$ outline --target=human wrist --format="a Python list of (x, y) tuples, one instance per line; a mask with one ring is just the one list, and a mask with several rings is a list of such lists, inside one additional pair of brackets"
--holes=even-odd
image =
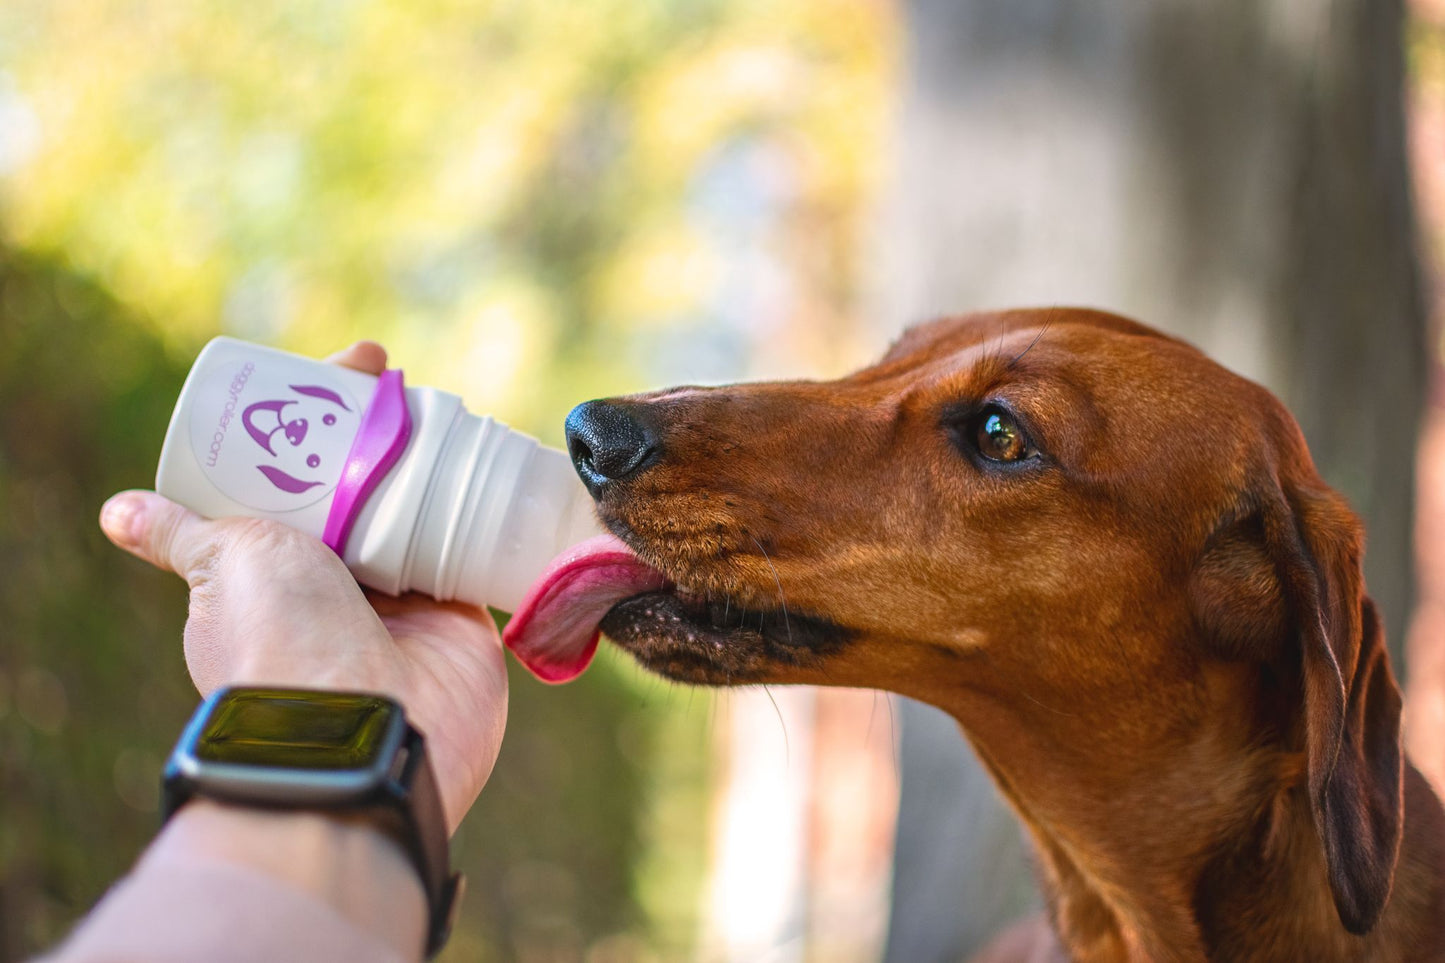
[(344, 811), (276, 810), (246, 807), (198, 797), (185, 805), (171, 818), (144, 857), (139, 870), (143, 873), (148, 865), (200, 859), (230, 864), (268, 876), (283, 886), (297, 890), (325, 904), (408, 959), (420, 958), (427, 929), (427, 902), (419, 875), (399, 844), (360, 815)]

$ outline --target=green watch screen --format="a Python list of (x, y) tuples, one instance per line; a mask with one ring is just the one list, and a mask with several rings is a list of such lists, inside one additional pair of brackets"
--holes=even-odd
[(195, 746), (195, 756), (207, 762), (308, 769), (361, 769), (369, 767), (377, 757), (394, 713), (398, 711), (386, 698), (339, 693), (308, 692), (304, 696), (284, 690), (244, 690), (224, 696), (214, 708)]

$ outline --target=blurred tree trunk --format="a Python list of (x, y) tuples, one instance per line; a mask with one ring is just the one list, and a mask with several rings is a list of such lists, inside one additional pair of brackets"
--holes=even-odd
[[(889, 330), (934, 315), (988, 307), (1077, 302), (1116, 310), (1182, 335), (1228, 366), (1273, 388), (1298, 417), (1322, 472), (1364, 516), (1369, 534), (1366, 581), (1384, 616), (1396, 665), (1413, 591), (1410, 545), (1414, 449), (1424, 390), (1424, 311), (1417, 287), (1411, 202), (1404, 148), (1399, 0), (1178, 0), (1149, 4), (1108, 0), (908, 0), (909, 31), (893, 178), (880, 229), (878, 322)], [(1019, 883), (1029, 872), (1014, 829), (1003, 830), (983, 774), (965, 756), (951, 722), (932, 710), (910, 705), (903, 713), (903, 778), (889, 959), (914, 963), (960, 958), (1028, 905)]]

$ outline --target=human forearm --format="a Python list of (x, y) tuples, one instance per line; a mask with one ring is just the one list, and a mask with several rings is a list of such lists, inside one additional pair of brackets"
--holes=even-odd
[(426, 905), (419, 877), (398, 845), (365, 823), (312, 813), (253, 810), (196, 799), (174, 817), (143, 856), (132, 874), (119, 884), (54, 955), (53, 963), (139, 958), (158, 961), (202, 958), (223, 960), (269, 958), (280, 948), (289, 959), (300, 951), (364, 961), (419, 959), (424, 941)]

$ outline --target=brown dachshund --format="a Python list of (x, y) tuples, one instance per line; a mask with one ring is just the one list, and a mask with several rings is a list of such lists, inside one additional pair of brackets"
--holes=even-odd
[[(1400, 697), (1361, 572), (1362, 530), (1354, 513), (1317, 475), (1296, 424), (1277, 399), (1181, 342), (1117, 316), (1082, 310), (1015, 311), (945, 320), (909, 330), (879, 363), (841, 380), (682, 388), (579, 406), (568, 419), (569, 448), (604, 522), (622, 541), (579, 553), (518, 612), (507, 641), (532, 664), (544, 648), (589, 649), (596, 626), (647, 668), (679, 681), (715, 685), (788, 682), (883, 688), (951, 712), (1034, 839), (1055, 939), (1011, 943), (1019, 958), (1089, 961), (1392, 961), (1445, 959), (1445, 813), (1400, 747)], [(582, 612), (567, 630), (544, 631), (563, 611)]]

